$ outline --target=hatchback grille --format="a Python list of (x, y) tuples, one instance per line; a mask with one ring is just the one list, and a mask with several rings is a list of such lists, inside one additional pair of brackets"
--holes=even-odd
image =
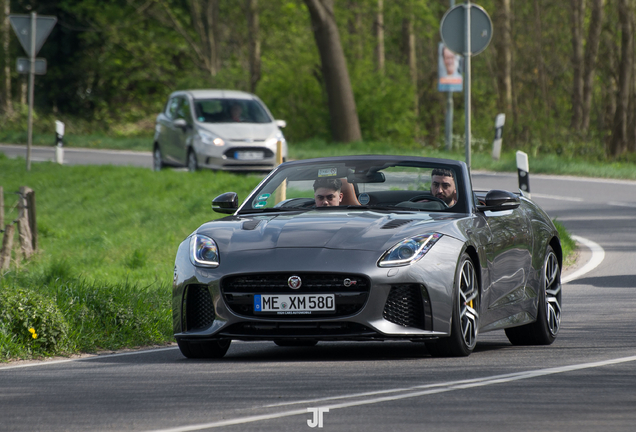
[(184, 298), (185, 306), (185, 321), (186, 325), (184, 331), (202, 330), (211, 326), (215, 318), (215, 314), (214, 307), (211, 296), (207, 287), (200, 285), (188, 285)]
[[(314, 312), (310, 315), (286, 315), (285, 318), (294, 319), (310, 319), (324, 314), (332, 317), (352, 315), (360, 311), (368, 299), (369, 289), (369, 282), (367, 278), (359, 275), (343, 274), (302, 273), (283, 273), (253, 274), (224, 277), (221, 282), (221, 290), (227, 305), (235, 313), (246, 316), (257, 316), (262, 319), (269, 316), (253, 313), (254, 294), (335, 294), (335, 312), (328, 312), (322, 313)], [(293, 276), (300, 277), (301, 285), (296, 289), (289, 288), (289, 280)]]
[(426, 330), (432, 330), (432, 322), (430, 304), (426, 290), (420, 285), (398, 285), (392, 287), (388, 296), (383, 313), (384, 319), (400, 326), (418, 328)]

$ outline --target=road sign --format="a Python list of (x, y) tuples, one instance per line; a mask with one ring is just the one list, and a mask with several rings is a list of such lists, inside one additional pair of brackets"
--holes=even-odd
[[(30, 74), (30, 59), (26, 58), (17, 58), (17, 69), (18, 73), (23, 74)], [(35, 69), (34, 73), (37, 75), (42, 75), (46, 74), (47, 66), (46, 59), (40, 58), (35, 58)]]
[(31, 47), (31, 21), (32, 17), (29, 15), (17, 15), (13, 14), (9, 16), (11, 24), (22, 46), (29, 57), (35, 57), (39, 51), (55, 25), (57, 21), (57, 18), (53, 16), (36, 16), (35, 35), (35, 49), (33, 53)]
[[(441, 22), (441, 37), (443, 42), (449, 49), (458, 54), (465, 54), (466, 50), (466, 11), (465, 13), (466, 4), (460, 4), (446, 12)], [(492, 23), (490, 18), (486, 11), (480, 6), (470, 3), (470, 48), (472, 56), (479, 54), (487, 47), (492, 38)]]

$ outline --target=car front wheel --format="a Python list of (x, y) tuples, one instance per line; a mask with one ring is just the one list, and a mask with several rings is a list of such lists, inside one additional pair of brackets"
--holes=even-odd
[(187, 163), (187, 167), (188, 171), (193, 172), (195, 172), (198, 168), (198, 164), (196, 154), (192, 149), (188, 152)]
[(162, 158), (161, 150), (160, 150), (159, 146), (156, 146), (153, 152), (153, 170), (156, 171), (160, 171), (164, 166)]
[(479, 321), (479, 288), (474, 265), (469, 255), (464, 253), (460, 260), (455, 279), (455, 288), (450, 336), (426, 344), (427, 349), (433, 357), (464, 357), (471, 354), (476, 345)]

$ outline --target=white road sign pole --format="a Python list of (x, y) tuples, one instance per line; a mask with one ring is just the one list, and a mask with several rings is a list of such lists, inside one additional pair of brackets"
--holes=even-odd
[(467, 0), (465, 7), (465, 51), (464, 55), (465, 75), (465, 89), (464, 93), (465, 97), (465, 145), (466, 163), (470, 171), (471, 167), (471, 97), (471, 59), (472, 55), (471, 48), (471, 5), (470, 0)]
[(31, 165), (32, 129), (33, 116), (34, 96), (35, 63), (36, 30), (37, 14), (32, 11), (31, 16), (30, 54), (29, 57), (30, 61), (29, 84), (29, 88), (28, 92), (29, 96), (28, 125), (27, 150), (26, 167), (28, 172), (30, 171)]

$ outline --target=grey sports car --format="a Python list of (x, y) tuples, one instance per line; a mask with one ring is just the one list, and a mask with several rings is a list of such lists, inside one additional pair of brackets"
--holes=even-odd
[(230, 216), (203, 224), (179, 245), (174, 271), (173, 294), (173, 320), (175, 337), (184, 356), (191, 358), (218, 358), (226, 354), (232, 340), (268, 340), (282, 346), (309, 346), (321, 341), (348, 341), (397, 340), (425, 342), (427, 351), (434, 356), (467, 356), (474, 350), (479, 333), (502, 329), (514, 345), (551, 344), (558, 334), (561, 317), (561, 281), (562, 252), (558, 233), (549, 217), (537, 204), (523, 196), (503, 190), (473, 191), (468, 167), (460, 161), (406, 156), (349, 156), (285, 162), (273, 170), (240, 205), (237, 194), (229, 191), (213, 200), (212, 209)]

